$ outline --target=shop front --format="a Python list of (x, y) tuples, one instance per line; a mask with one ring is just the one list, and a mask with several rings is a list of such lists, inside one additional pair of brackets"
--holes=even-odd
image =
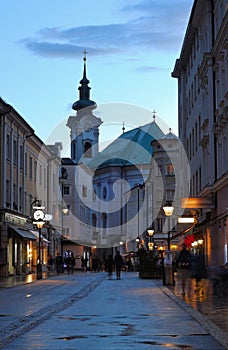
[(33, 272), (35, 263), (34, 259), (35, 255), (36, 247), (36, 236), (29, 230), (14, 226), (10, 225), (8, 228), (8, 271), (9, 275), (15, 275), (28, 274)]
[(30, 222), (28, 222), (28, 218), (20, 214), (16, 214), (9, 210), (1, 210), (0, 215), (0, 277), (4, 278), (10, 275), (28, 274), (36, 272), (37, 241), (37, 237), (30, 228), (32, 227)]

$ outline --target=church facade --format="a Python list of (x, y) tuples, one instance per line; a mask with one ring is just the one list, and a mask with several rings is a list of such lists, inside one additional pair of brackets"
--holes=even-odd
[[(67, 188), (63, 193), (64, 201), (69, 209), (69, 214), (64, 220), (68, 233), (68, 237), (72, 242), (77, 243), (76, 254), (82, 251), (79, 247), (83, 246), (84, 251), (99, 249), (119, 249), (123, 253), (137, 250), (137, 237), (143, 242), (147, 234), (147, 229), (155, 225), (156, 218), (153, 209), (153, 201), (158, 192), (153, 189), (154, 176), (151, 171), (153, 155), (153, 142), (161, 140), (165, 135), (154, 119), (149, 123), (138, 127), (123, 133), (103, 150), (99, 152), (99, 127), (103, 121), (95, 115), (96, 103), (90, 99), (90, 92), (89, 81), (86, 75), (86, 58), (84, 57), (83, 79), (80, 81), (79, 98), (71, 107), (76, 113), (68, 118), (67, 125), (70, 129), (71, 145), (71, 158), (62, 158), (62, 165), (69, 174)], [(162, 206), (168, 198), (173, 199), (170, 191), (166, 192), (161, 185), (162, 197), (160, 204)], [(163, 235), (160, 244), (165, 250), (167, 237)], [(167, 163), (172, 162), (167, 154)], [(173, 141), (176, 142), (176, 136)]]

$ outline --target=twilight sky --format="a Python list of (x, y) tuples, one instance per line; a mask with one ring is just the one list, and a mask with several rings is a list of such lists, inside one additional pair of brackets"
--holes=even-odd
[(87, 50), (87, 77), (90, 81), (91, 97), (98, 105), (95, 115), (103, 119), (103, 125), (100, 130), (100, 140), (105, 142), (121, 134), (123, 120), (127, 129), (151, 122), (155, 109), (158, 121), (165, 122), (164, 132), (168, 132), (169, 126), (177, 135), (177, 80), (170, 77), (176, 61), (179, 56), (192, 6), (194, 0), (133, 0), (129, 1), (115, 0), (98, 0), (94, 1), (74, 0), (8, 0), (1, 3), (0, 40), (1, 53), (0, 58), (1, 66), (0, 95), (7, 103), (11, 104), (34, 129), (37, 135), (45, 142), (63, 141), (66, 150), (69, 139), (69, 129), (65, 127), (68, 116), (76, 114), (70, 107), (78, 98), (78, 86), (82, 77), (83, 63), (83, 51)]

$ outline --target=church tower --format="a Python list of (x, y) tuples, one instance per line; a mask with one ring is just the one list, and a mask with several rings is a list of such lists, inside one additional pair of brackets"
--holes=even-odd
[(93, 111), (97, 106), (95, 102), (90, 99), (90, 89), (91, 89), (88, 85), (90, 81), (87, 79), (86, 72), (86, 56), (87, 52), (84, 50), (84, 64), (83, 77), (78, 88), (79, 92), (79, 100), (73, 103), (72, 109), (76, 111), (76, 115), (68, 118), (67, 126), (71, 129), (71, 157), (72, 161), (76, 164), (80, 162), (87, 163), (93, 159), (98, 153), (99, 141), (99, 127), (102, 123), (101, 119), (96, 117), (93, 113)]

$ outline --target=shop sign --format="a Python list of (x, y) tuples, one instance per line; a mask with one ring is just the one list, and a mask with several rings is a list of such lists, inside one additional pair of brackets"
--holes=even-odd
[(25, 225), (27, 221), (26, 219), (16, 215), (9, 213), (5, 213), (5, 221), (8, 222), (13, 223), (19, 225)]

